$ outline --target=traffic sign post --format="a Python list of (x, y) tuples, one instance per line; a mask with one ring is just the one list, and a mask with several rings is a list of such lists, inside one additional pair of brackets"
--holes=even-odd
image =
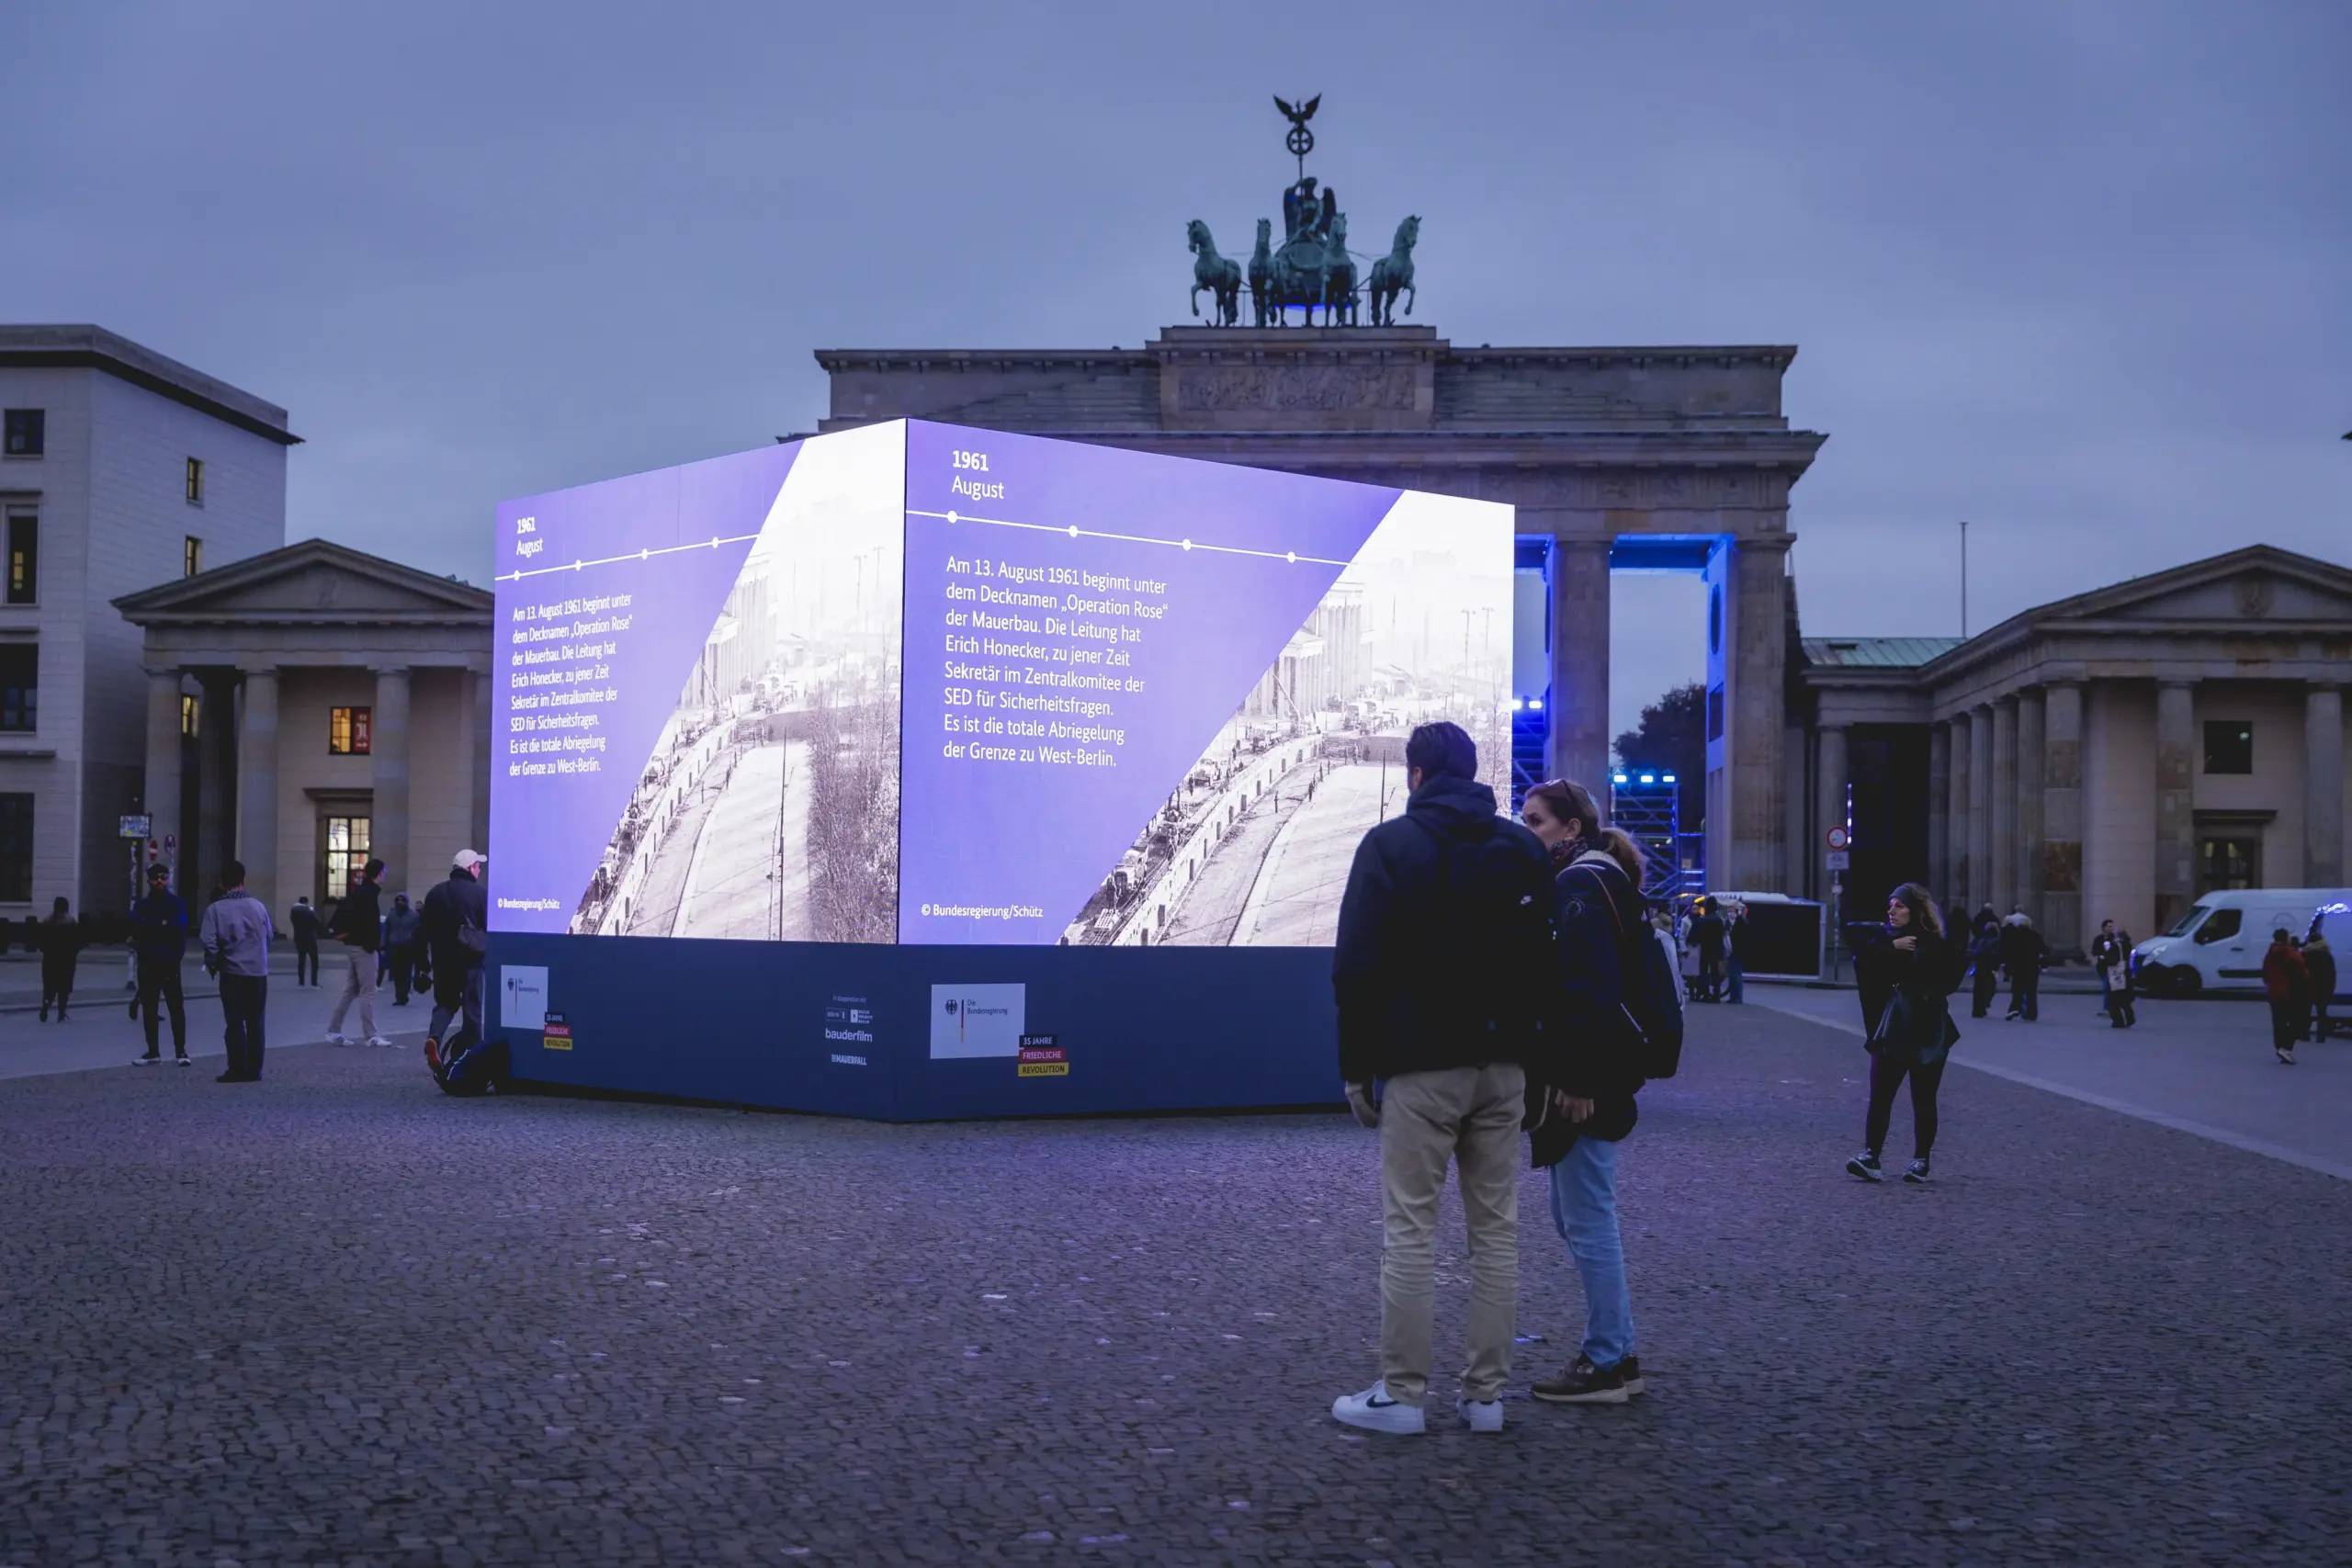
[(1829, 905), (1830, 930), (1828, 942), (1832, 980), (1838, 976), (1842, 949), (1842, 907), (1843, 877), (1838, 874), (1849, 870), (1850, 865), (1849, 835), (1845, 826), (1832, 826), (1825, 833), (1826, 848), (1824, 859), (1824, 869), (1831, 874)]

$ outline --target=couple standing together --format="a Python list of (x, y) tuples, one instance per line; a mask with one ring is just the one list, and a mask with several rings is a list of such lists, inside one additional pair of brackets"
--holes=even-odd
[(1618, 1142), (1633, 1129), (1644, 1057), (1640, 1030), (1629, 1010), (1657, 938), (1644, 915), (1640, 852), (1623, 832), (1603, 829), (1587, 791), (1559, 780), (1529, 790), (1522, 826), (1499, 815), (1492, 789), (1478, 782), (1476, 746), (1457, 725), (1419, 727), (1405, 749), (1410, 795), (1404, 813), (1369, 831), (1356, 852), (1340, 912), (1334, 965), (1341, 1076), (1358, 1120), (1380, 1132), (1385, 1236), (1380, 1382), (1334, 1403), (1333, 1416), (1351, 1426), (1393, 1434), (1421, 1433), (1431, 1352), (1433, 1234), (1449, 1164), (1458, 1167), (1472, 1271), (1468, 1359), (1456, 1409), (1473, 1431), (1500, 1431), (1517, 1320), (1517, 1153), (1521, 1128), (1531, 1131), (1536, 1165), (1549, 1168), (1551, 1215), (1578, 1267), (1589, 1311), (1580, 1356), (1557, 1376), (1531, 1389), (1544, 1402), (1621, 1404), (1642, 1390), (1614, 1199)]

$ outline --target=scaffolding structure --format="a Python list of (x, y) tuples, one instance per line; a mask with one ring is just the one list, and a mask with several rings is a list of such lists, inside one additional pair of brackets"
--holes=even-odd
[(1543, 697), (1514, 698), (1512, 702), (1511, 725), (1510, 810), (1514, 816), (1521, 810), (1527, 789), (1545, 779), (1544, 771), (1549, 726)]
[(1647, 862), (1644, 893), (1654, 904), (1672, 905), (1677, 899), (1705, 890), (1703, 835), (1682, 832), (1679, 818), (1679, 786), (1676, 773), (1629, 766), (1612, 773), (1609, 809), (1610, 823), (1631, 835), (1640, 846)]

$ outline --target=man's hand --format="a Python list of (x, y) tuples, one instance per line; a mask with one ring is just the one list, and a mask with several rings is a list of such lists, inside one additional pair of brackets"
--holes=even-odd
[(1370, 1085), (1366, 1083), (1350, 1083), (1345, 1085), (1345, 1092), (1349, 1104), (1360, 1124), (1367, 1128), (1375, 1128), (1379, 1125), (1380, 1112), (1378, 1104), (1372, 1097)]
[(1595, 1113), (1595, 1102), (1589, 1099), (1572, 1096), (1555, 1089), (1552, 1096), (1555, 1108), (1568, 1118), (1572, 1124), (1580, 1124)]

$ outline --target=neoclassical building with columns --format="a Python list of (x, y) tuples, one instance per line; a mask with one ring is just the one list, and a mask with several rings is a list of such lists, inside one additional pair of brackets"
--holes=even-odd
[[(2079, 952), (2107, 918), (2140, 937), (2166, 928), (2203, 892), (2230, 887), (2340, 886), (2346, 878), (2344, 686), (2352, 680), (2352, 570), (2257, 545), (2058, 601), (2018, 615), (1972, 638), (1803, 638), (1795, 667), (1805, 770), (1805, 891), (1823, 897), (1842, 881), (1849, 913), (1870, 914), (1895, 882), (1922, 876), (1952, 909), (2025, 909), (2061, 953)], [(1827, 829), (1843, 825), (1852, 833), (1851, 866), (1835, 872), (1826, 852)]]
[(492, 592), (313, 538), (127, 595), (113, 603), (140, 634), (147, 683), (144, 801), (156, 840), (175, 841), (179, 887), (199, 903), (226, 860), (241, 859), (251, 888), (283, 923), (295, 898), (333, 899), (371, 854), (387, 862), (386, 889), (421, 893), (443, 876), (456, 850), (482, 847), (487, 837)]

